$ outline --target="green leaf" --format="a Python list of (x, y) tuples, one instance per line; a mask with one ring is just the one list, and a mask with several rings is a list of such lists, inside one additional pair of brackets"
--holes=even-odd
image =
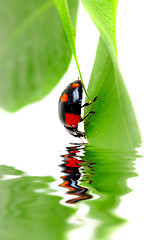
[[(0, 61), (0, 107), (1, 107), (8, 111), (14, 111), (26, 105), (41, 99), (52, 90), (55, 85), (59, 82), (69, 65), (71, 58), (71, 50), (61, 20), (55, 7), (53, 1), (38, 0), (34, 1), (30, 0), (0, 0), (1, 9), (0, 10)], [(69, 0), (69, 7), (72, 23), (75, 31), (76, 20), (78, 7), (78, 0)]]
[(88, 94), (91, 99), (98, 95), (98, 100), (87, 108), (85, 110), (85, 114), (91, 110), (97, 113), (89, 116), (85, 122), (85, 130), (88, 141), (91, 145), (94, 145), (108, 148), (112, 150), (123, 149), (129, 149), (137, 147), (141, 141), (140, 133), (133, 108), (121, 74), (118, 65), (116, 51), (115, 28), (117, 1), (103, 0), (98, 1), (88, 0), (82, 0), (84, 6), (99, 30), (101, 35), (99, 42), (96, 56), (93, 69), (92, 71), (88, 88)]
[(86, 95), (88, 96), (84, 85), (82, 76), (78, 61), (76, 52), (75, 41), (75, 34), (73, 28), (70, 14), (67, 1), (65, 0), (54, 0), (54, 2), (58, 11), (64, 26), (64, 28), (66, 32), (70, 45), (72, 51), (76, 64), (80, 77), (82, 81), (83, 87)]

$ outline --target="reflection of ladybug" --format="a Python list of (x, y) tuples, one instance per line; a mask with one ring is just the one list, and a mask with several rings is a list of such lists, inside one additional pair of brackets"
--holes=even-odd
[[(62, 171), (60, 171), (66, 174), (60, 177), (63, 179), (63, 183), (62, 183), (58, 186), (64, 187), (68, 189), (67, 194), (69, 194), (74, 197), (70, 199), (65, 202), (71, 204), (78, 202), (79, 201), (90, 199), (92, 198), (92, 195), (88, 193), (89, 191), (89, 189), (81, 186), (79, 184), (79, 180), (82, 174), (85, 176), (83, 169), (83, 163), (86, 161), (82, 161), (78, 155), (85, 149), (80, 143), (79, 145), (72, 147), (74, 146), (67, 147), (67, 150), (68, 154), (62, 155), (60, 156), (63, 157), (63, 163), (58, 166), (62, 167)], [(84, 180), (80, 180), (83, 181), (89, 182), (89, 183), (89, 185), (92, 181), (91, 180), (89, 181), (88, 178), (89, 176), (85, 177), (88, 179)], [(89, 168), (89, 163), (88, 166)]]
[(90, 112), (83, 118), (81, 118), (81, 108), (89, 105), (97, 99), (97, 97), (95, 97), (93, 101), (90, 101), (81, 106), (82, 101), (83, 89), (82, 83), (81, 80), (76, 80), (68, 85), (62, 93), (59, 100), (59, 117), (64, 126), (68, 131), (70, 134), (76, 137), (85, 137), (85, 133), (83, 132), (78, 131), (77, 126), (78, 128), (78, 123), (83, 121), (89, 114), (94, 113), (96, 112), (92, 111)]

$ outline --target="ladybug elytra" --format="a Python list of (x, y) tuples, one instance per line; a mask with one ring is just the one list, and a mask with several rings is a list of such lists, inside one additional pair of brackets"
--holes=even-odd
[(87, 106), (88, 106), (92, 103), (98, 98), (96, 97), (92, 100), (94, 101), (90, 101), (82, 105), (83, 88), (81, 80), (76, 80), (69, 84), (62, 93), (59, 100), (59, 107), (58, 109), (59, 113), (59, 117), (64, 126), (70, 134), (76, 137), (82, 137), (86, 138), (84, 132), (81, 132), (77, 129), (78, 127), (79, 122), (81, 122), (87, 118), (89, 114), (94, 113), (96, 113), (93, 111), (89, 112), (83, 119), (81, 116), (81, 108)]

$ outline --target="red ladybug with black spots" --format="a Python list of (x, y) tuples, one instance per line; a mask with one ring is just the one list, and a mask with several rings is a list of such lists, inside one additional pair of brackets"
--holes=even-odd
[(96, 113), (93, 111), (89, 112), (83, 119), (81, 116), (81, 108), (89, 105), (94, 102), (97, 98), (96, 96), (93, 100), (94, 101), (90, 101), (82, 105), (83, 88), (81, 80), (76, 80), (69, 84), (62, 93), (59, 100), (59, 107), (58, 109), (59, 113), (59, 117), (64, 126), (68, 131), (70, 134), (76, 137), (82, 137), (86, 138), (84, 132), (81, 132), (77, 129), (78, 127), (79, 122), (81, 122), (87, 118), (89, 114), (94, 113)]

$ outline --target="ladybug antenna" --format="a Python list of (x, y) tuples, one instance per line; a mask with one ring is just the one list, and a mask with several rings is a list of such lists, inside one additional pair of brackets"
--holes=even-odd
[(79, 137), (81, 140), (83, 144), (85, 144), (81, 137)]

